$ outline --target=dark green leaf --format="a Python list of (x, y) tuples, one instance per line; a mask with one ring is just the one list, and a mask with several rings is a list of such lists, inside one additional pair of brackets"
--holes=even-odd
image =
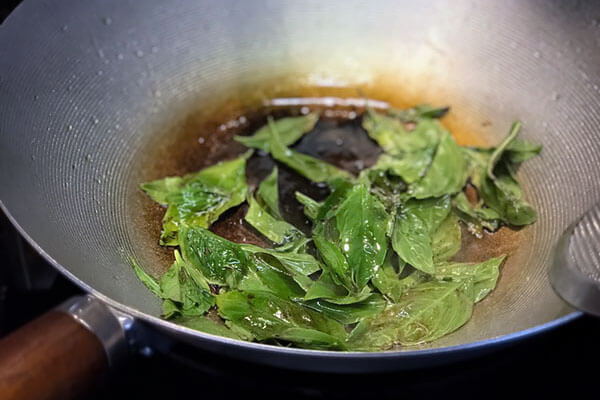
[(195, 227), (197, 228), (184, 228), (180, 233), (180, 246), (184, 259), (198, 269), (210, 283), (225, 285), (235, 288), (239, 283), (247, 270), (249, 261), (246, 252), (242, 249), (240, 245), (229, 241), (203, 228)]
[(376, 141), (383, 150), (387, 153), (394, 154), (398, 154), (399, 143), (400, 139), (408, 134), (402, 122), (396, 118), (383, 115), (375, 112), (369, 109), (364, 115), (363, 118), (362, 125), (372, 139)]
[(427, 273), (433, 273), (434, 269), (433, 264), (432, 236), (439, 226), (447, 217), (450, 211), (450, 200), (448, 196), (438, 198), (433, 198), (422, 200), (409, 200), (400, 210), (396, 217), (392, 238), (392, 246), (400, 258), (417, 269)]
[(449, 107), (433, 107), (429, 105), (425, 104), (421, 104), (411, 108), (403, 110), (393, 109), (388, 109), (388, 114), (394, 117), (399, 119), (404, 122), (417, 122), (421, 119), (426, 118), (441, 118), (446, 115), (449, 110)]
[(520, 121), (515, 121), (511, 127), (508, 135), (499, 146), (494, 149), (489, 158), (487, 168), (487, 174), (490, 179), (495, 180), (494, 169), (502, 156), (504, 152), (512, 143), (516, 138), (522, 126)]
[(255, 254), (251, 256), (252, 261), (250, 265), (247, 273), (241, 281), (238, 288), (249, 293), (253, 293), (258, 291), (262, 292), (264, 291), (272, 293), (279, 297), (288, 299), (303, 298), (306, 292), (295, 282), (293, 276), (289, 272), (282, 268), (278, 262), (271, 262), (274, 260), (264, 257), (259, 254)]
[(305, 300), (324, 299), (331, 303), (338, 304), (351, 304), (360, 302), (369, 297), (372, 293), (369, 287), (367, 286), (360, 292), (352, 295), (346, 288), (334, 282), (329, 272), (325, 271), (321, 275), (318, 280), (314, 282), (306, 294)]
[[(282, 339), (289, 340), (307, 347), (311, 347), (311, 342), (304, 339), (309, 335), (303, 334), (300, 339), (297, 331), (287, 331), (293, 328), (299, 328), (318, 331), (334, 338), (331, 348), (338, 348), (347, 335), (343, 326), (336, 321), (327, 318), (307, 308), (265, 292), (259, 292), (251, 294), (238, 291), (231, 291), (217, 295), (217, 302), (220, 316), (248, 331), (258, 340), (275, 339)], [(323, 335), (317, 335), (322, 339), (315, 342), (316, 347), (323, 347)]]
[(333, 319), (343, 324), (352, 324), (358, 322), (366, 317), (372, 317), (382, 312), (386, 305), (386, 301), (379, 294), (371, 294), (369, 297), (357, 303), (341, 305), (332, 303), (320, 299), (303, 302), (302, 304), (320, 313), (326, 317)]
[[(313, 112), (304, 116), (281, 118), (272, 122), (279, 133), (281, 143), (285, 146), (289, 146), (293, 144), (306, 133), (312, 130), (319, 118), (318, 113)], [(234, 139), (248, 147), (259, 149), (270, 153), (271, 128), (268, 124), (262, 127), (251, 136), (235, 136)]]

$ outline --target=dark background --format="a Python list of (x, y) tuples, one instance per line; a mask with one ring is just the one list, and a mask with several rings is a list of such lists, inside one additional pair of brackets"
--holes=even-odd
[[(184, 345), (177, 345), (167, 354), (134, 354), (124, 367), (112, 374), (89, 398), (110, 399), (130, 397), (150, 399), (183, 398), (230, 398), (235, 397), (336, 399), (355, 398), (404, 398), (425, 397), (498, 398), (532, 396), (555, 396), (567, 390), (570, 396), (583, 395), (598, 399), (595, 379), (599, 378), (600, 350), (600, 320), (585, 316), (565, 326), (483, 357), (432, 369), (371, 375), (308, 374), (275, 369), (239, 362), (199, 351)], [(73, 295), (81, 293), (80, 289), (52, 269), (21, 238), (0, 211), (0, 337), (15, 329)], [(0, 0), (0, 20), (1, 22), (20, 1)]]

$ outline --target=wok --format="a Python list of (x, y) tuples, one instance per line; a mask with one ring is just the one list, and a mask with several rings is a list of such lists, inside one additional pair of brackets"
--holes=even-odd
[[(597, 136), (600, 123), (600, 3), (569, 1), (488, 2), (464, 1), (281, 2), (269, 1), (107, 1), (46, 0), (23, 2), (3, 24), (0, 33), (0, 204), (16, 227), (47, 260), (91, 295), (62, 307), (86, 327), (71, 335), (95, 333), (99, 355), (93, 368), (81, 361), (70, 340), (62, 339), (50, 350), (55, 364), (65, 352), (75, 367), (45, 374), (57, 382), (78, 371), (96, 371), (124, 354), (124, 342), (157, 347), (156, 336), (174, 338), (223, 355), (293, 369), (347, 372), (363, 372), (422, 367), (468, 357), (551, 329), (579, 316), (553, 293), (545, 275), (556, 239), (569, 223), (600, 199), (600, 141)], [(293, 349), (237, 341), (197, 332), (160, 319), (159, 302), (134, 275), (130, 262), (133, 257), (149, 272), (157, 273), (164, 262), (140, 210), (146, 206), (137, 184), (154, 177), (169, 155), (168, 148), (178, 141), (175, 127), (199, 109), (212, 114), (217, 104), (240, 109), (271, 98), (308, 95), (375, 98), (397, 106), (425, 102), (453, 107), (446, 124), (479, 143), (497, 143), (515, 118), (524, 122), (522, 137), (545, 145), (541, 156), (526, 164), (520, 173), (526, 196), (539, 212), (539, 222), (521, 232), (520, 245), (504, 266), (497, 290), (475, 308), (473, 318), (460, 330), (429, 345), (377, 353), (347, 353)], [(18, 357), (3, 341), (0, 380), (6, 386), (6, 358), (30, 360), (35, 348), (22, 343), (53, 339), (51, 327), (65, 327), (57, 312), (17, 338), (11, 335), (10, 348), (20, 346)], [(46, 338), (31, 338), (42, 330)], [(209, 155), (197, 154), (200, 163)], [(35, 380), (35, 367), (28, 379)]]

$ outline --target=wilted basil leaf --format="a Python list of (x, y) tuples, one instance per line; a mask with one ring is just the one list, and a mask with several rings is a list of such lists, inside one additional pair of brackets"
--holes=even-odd
[(431, 281), (417, 285), (406, 292), (398, 303), (390, 306), (379, 316), (362, 321), (352, 333), (348, 343), (349, 347), (361, 350), (377, 350), (388, 349), (395, 344), (408, 345), (413, 345), (435, 340), (457, 329), (469, 320), (472, 312), (473, 303), (462, 282)]
[(499, 274), (499, 268), (506, 256), (492, 258), (484, 262), (478, 263), (461, 263), (447, 262), (436, 265), (436, 269), (433, 275), (434, 279), (463, 283), (467, 283), (465, 293), (469, 293), (474, 302), (478, 302), (490, 293), (495, 288)]
[(258, 340), (273, 339), (282, 339), (291, 341), (310, 348), (313, 342), (302, 339), (311, 334), (295, 330), (288, 331), (293, 328), (299, 328), (322, 333), (313, 335), (320, 338), (317, 348), (341, 348), (346, 335), (343, 325), (318, 313), (300, 305), (265, 292), (259, 292), (251, 294), (238, 291), (229, 291), (216, 296), (219, 313), (223, 318), (230, 321), (248, 331)]
[(365, 299), (359, 302), (343, 305), (335, 304), (322, 299), (306, 301), (301, 304), (316, 311), (327, 317), (335, 320), (343, 324), (352, 324), (358, 322), (366, 317), (371, 317), (377, 315), (383, 311), (386, 305), (386, 301), (379, 294), (371, 294)]
[(168, 204), (163, 220), (163, 231), (161, 235), (160, 244), (174, 246), (178, 244), (177, 232), (183, 227), (200, 227), (207, 228), (224, 212), (230, 208), (240, 204), (246, 199), (247, 187), (245, 177), (245, 170), (246, 160), (250, 153), (248, 153), (233, 160), (219, 163), (192, 174), (188, 174), (183, 177), (170, 177), (155, 181), (142, 184), (141, 187), (155, 200), (162, 204)]
[(184, 228), (180, 233), (180, 246), (184, 259), (198, 269), (209, 282), (214, 284), (225, 285), (236, 288), (239, 283), (246, 272), (248, 267), (249, 260), (247, 255), (240, 245), (227, 240), (203, 228)]
[[(319, 117), (318, 113), (313, 112), (304, 116), (281, 118), (272, 122), (279, 134), (281, 143), (285, 146), (289, 146), (293, 144), (305, 134), (313, 129)], [(259, 149), (270, 153), (271, 128), (268, 123), (262, 127), (251, 136), (235, 136), (234, 139), (248, 147)]]
[(447, 217), (450, 211), (450, 198), (447, 196), (439, 198), (433, 198), (422, 200), (411, 199), (405, 205), (401, 206), (400, 210), (396, 216), (392, 238), (392, 246), (401, 260), (426, 273), (433, 273), (434, 269), (433, 264), (432, 236), (439, 226)]

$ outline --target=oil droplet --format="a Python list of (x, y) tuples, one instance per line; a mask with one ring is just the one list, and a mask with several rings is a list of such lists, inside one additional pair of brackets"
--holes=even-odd
[(117, 56), (118, 61), (119, 60), (123, 60), (124, 58), (123, 54), (119, 53)]
[(304, 106), (300, 108), (302, 109), (300, 110), (303, 115), (309, 114), (310, 110), (308, 107)]
[(69, 124), (67, 128), (69, 130), (67, 131), (72, 131), (73, 130), (73, 126)]
[(98, 76), (102, 76), (103, 74), (103, 70), (98, 70), (97, 73)]
[(91, 120), (93, 124), (98, 124), (99, 122), (99, 121), (96, 117), (92, 116), (94, 117), (91, 117)]
[(68, 31), (68, 27), (69, 26), (65, 25), (63, 26), (62, 26), (61, 30), (64, 32)]
[(112, 24), (112, 19), (109, 17), (104, 17), (103, 20), (104, 25), (107, 25), (108, 26)]
[(156, 46), (152, 46), (151, 51), (151, 52), (156, 54), (157, 52), (158, 54), (159, 48)]
[(205, 142), (205, 138), (203, 137), (199, 137), (198, 139), (198, 143), (200, 144), (204, 144)]
[(141, 50), (137, 50), (135, 54), (136, 54), (137, 57), (142, 58), (144, 56), (144, 52)]
[(561, 97), (559, 93), (555, 92), (553, 92), (552, 96), (552, 100), (556, 101), (560, 99), (560, 97)]
[(536, 50), (533, 54), (534, 58), (540, 58), (540, 53), (537, 51)]

